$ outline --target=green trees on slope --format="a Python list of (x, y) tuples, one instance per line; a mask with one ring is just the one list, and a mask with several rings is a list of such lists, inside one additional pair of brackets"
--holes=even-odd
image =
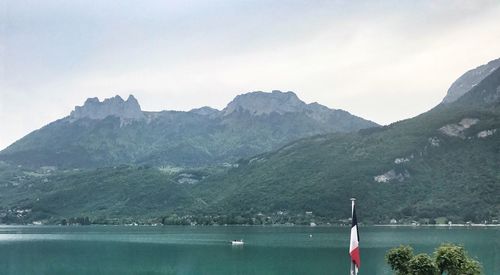
[(416, 255), (413, 255), (413, 249), (409, 246), (402, 245), (388, 251), (386, 255), (386, 261), (396, 273), (398, 275), (433, 275), (437, 274), (458, 275), (477, 275), (481, 274), (481, 267), (479, 262), (469, 257), (464, 247), (452, 244), (443, 244), (435, 250), (433, 257), (424, 253)]

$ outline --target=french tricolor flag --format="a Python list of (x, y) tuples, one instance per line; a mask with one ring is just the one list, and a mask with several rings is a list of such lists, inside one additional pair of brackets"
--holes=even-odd
[(360, 266), (359, 240), (359, 236), (355, 206), (355, 199), (351, 199), (352, 203), (352, 223), (350, 241), (350, 245), (349, 252), (351, 259), (351, 275), (356, 275)]

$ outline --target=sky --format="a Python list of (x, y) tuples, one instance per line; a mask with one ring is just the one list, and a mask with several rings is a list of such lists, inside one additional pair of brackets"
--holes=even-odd
[(415, 116), (439, 104), (452, 82), (466, 71), (500, 57), (500, 0), (355, 1), (292, 0), (274, 1), (189, 1), (104, 1), (44, 1), (0, 0), (0, 150), (30, 132), (67, 115), (89, 97), (107, 98), (118, 94), (124, 98), (133, 93), (145, 111), (184, 110), (205, 106), (221, 109), (237, 95), (251, 91), (292, 90), (306, 103), (318, 102), (331, 108), (342, 109), (380, 124), (387, 124)]

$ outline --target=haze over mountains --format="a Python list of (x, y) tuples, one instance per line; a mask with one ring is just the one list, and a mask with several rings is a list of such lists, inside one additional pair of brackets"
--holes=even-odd
[[(372, 127), (373, 123), (353, 116), (344, 111), (332, 110), (318, 104), (304, 104), (292, 93), (267, 93), (257, 92), (238, 96), (222, 111), (206, 107), (186, 112), (142, 112), (132, 96), (125, 101), (118, 97), (101, 102), (91, 99), (68, 116), (32, 133), (0, 153), (0, 218), (5, 222), (22, 222), (40, 220), (49, 223), (58, 223), (65, 219), (87, 216), (96, 223), (144, 222), (221, 224), (318, 223), (341, 223), (349, 214), (348, 199), (354, 196), (358, 198), (359, 215), (365, 223), (387, 223), (392, 219), (430, 223), (439, 221), (466, 222), (491, 222), (500, 216), (500, 68), (484, 69), (490, 65), (467, 72), (452, 85), (443, 103), (417, 117), (382, 127)], [(235, 160), (232, 165), (203, 167), (199, 166)], [(472, 87), (460, 96), (464, 87)], [(129, 163), (121, 166), (107, 166), (120, 163)]]
[(119, 95), (101, 102), (96, 98), (88, 98), (82, 106), (77, 106), (70, 115), (31, 133), (0, 152), (0, 160), (31, 167), (54, 166), (61, 168), (101, 167), (125, 164), (148, 164), (158, 166), (199, 166), (236, 161), (237, 159), (276, 149), (293, 140), (322, 133), (354, 131), (379, 125), (372, 122), (352, 115), (345, 111), (330, 109), (317, 103), (307, 104), (302, 101), (292, 92), (273, 91), (272, 93), (254, 92), (238, 96), (221, 111), (207, 107), (192, 110), (188, 112), (173, 111), (147, 112), (142, 111), (137, 100), (131, 94), (125, 102)]

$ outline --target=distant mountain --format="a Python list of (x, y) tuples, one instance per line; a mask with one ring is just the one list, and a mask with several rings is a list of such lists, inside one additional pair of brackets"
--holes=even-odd
[(239, 162), (239, 166), (220, 176), (211, 178), (197, 188), (205, 190), (223, 190), (219, 192), (204, 192), (203, 201), (210, 205), (208, 213), (229, 213), (233, 215), (265, 213), (274, 213), (278, 211), (287, 211), (296, 215), (308, 210), (319, 215), (341, 219), (349, 216), (349, 198), (358, 197), (359, 214), (364, 222), (387, 223), (392, 219), (433, 223), (436, 219), (457, 222), (473, 221), (478, 222), (489, 221), (500, 218), (500, 67), (490, 72), (459, 98), (446, 104), (442, 104), (419, 116), (384, 127), (362, 130), (356, 133), (341, 133), (315, 136), (290, 143), (276, 151), (255, 156)]
[(31, 133), (0, 152), (0, 159), (9, 163), (31, 167), (54, 166), (60, 168), (81, 168), (114, 166), (122, 164), (145, 164), (157, 166), (201, 166), (219, 163), (233, 162), (241, 158), (276, 149), (293, 140), (313, 135), (334, 132), (348, 132), (378, 126), (374, 123), (352, 115), (345, 111), (330, 109), (317, 103), (309, 104), (304, 103), (292, 92), (273, 91), (272, 93), (254, 92), (237, 96), (222, 112), (207, 106), (187, 112), (173, 111), (149, 112), (142, 111), (138, 102), (132, 95), (125, 101), (118, 96), (100, 102), (97, 98), (88, 98), (82, 106), (77, 106), (70, 115)]
[[(457, 100), (444, 104), (414, 118), (381, 127), (365, 129), (359, 131), (316, 135), (288, 143), (277, 150), (245, 158), (234, 164), (201, 168), (157, 167), (146, 165), (120, 166), (92, 169), (59, 170), (53, 167), (44, 167), (34, 170), (12, 164), (16, 153), (2, 152), (5, 161), (0, 161), (0, 223), (19, 223), (40, 220), (50, 223), (59, 223), (66, 219), (88, 216), (95, 223), (163, 222), (168, 224), (285, 223), (345, 223), (350, 214), (349, 197), (358, 198), (358, 216), (363, 223), (387, 223), (391, 220), (426, 223), (443, 222), (490, 221), (500, 219), (500, 94), (500, 68), (491, 72)], [(139, 135), (147, 130), (176, 140), (186, 137), (186, 128), (200, 136), (196, 142), (207, 147), (169, 147), (178, 156), (184, 157), (199, 154), (198, 148), (213, 148), (201, 142), (214, 134), (224, 148), (238, 148), (238, 144), (263, 144), (262, 135), (267, 139), (288, 134), (318, 131), (310, 125), (324, 125), (316, 117), (331, 119), (345, 114), (314, 104), (302, 104), (293, 94), (276, 92), (271, 94), (255, 93), (238, 97), (222, 111), (206, 107), (186, 112), (143, 113), (146, 118), (108, 117), (98, 122), (85, 118), (71, 122), (69, 117), (56, 123), (52, 131), (39, 130), (33, 142), (29, 137), (18, 142), (23, 148), (38, 148), (36, 142), (40, 140), (50, 148), (65, 148), (53, 145), (68, 139), (86, 144), (96, 144), (94, 153), (101, 149), (108, 154), (115, 151), (108, 149), (111, 138), (102, 133), (107, 133), (127, 148), (162, 148), (156, 140)], [(156, 155), (160, 163), (168, 159), (164, 153)], [(265, 95), (273, 98), (260, 105)], [(154, 157), (144, 154), (149, 164)], [(31, 149), (30, 156), (36, 156)], [(129, 135), (135, 139), (125, 139)]]
[(470, 70), (465, 73), (454, 82), (449, 89), (445, 98), (443, 99), (442, 103), (450, 103), (455, 101), (469, 91), (481, 81), (494, 71), (500, 67), (500, 58), (491, 61), (474, 69)]

